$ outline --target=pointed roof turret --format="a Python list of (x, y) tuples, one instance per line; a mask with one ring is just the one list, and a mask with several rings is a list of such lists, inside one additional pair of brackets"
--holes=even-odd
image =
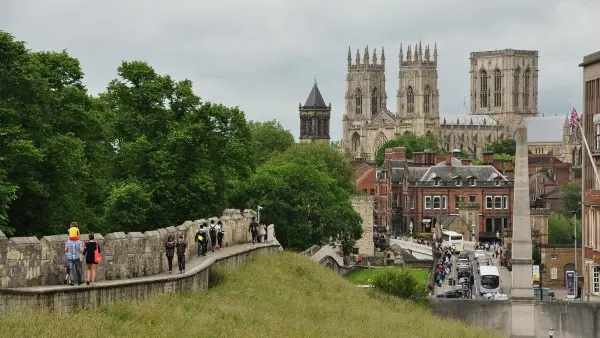
[(314, 84), (310, 93), (303, 107), (304, 108), (328, 108), (318, 88), (316, 76), (315, 77)]

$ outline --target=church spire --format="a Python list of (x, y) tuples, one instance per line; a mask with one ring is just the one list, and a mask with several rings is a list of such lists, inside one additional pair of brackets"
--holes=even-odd
[(348, 55), (347, 57), (348, 67), (351, 67), (352, 60), (351, 55), (351, 48), (349, 45), (348, 50)]
[(434, 62), (437, 62), (438, 55), (437, 42), (434, 42)]
[(369, 55), (368, 44), (365, 48), (364, 54), (363, 57), (363, 64), (365, 65), (369, 65), (370, 61)]
[(372, 63), (373, 65), (377, 65), (377, 52), (376, 48), (374, 48), (372, 56)]
[(355, 60), (356, 66), (359, 66), (360, 64), (360, 58), (359, 49), (357, 49), (356, 54)]
[(381, 50), (381, 65), (385, 66), (385, 55), (384, 48), (382, 45)]
[(403, 51), (403, 47), (401, 42), (399, 53), (399, 60), (400, 66), (404, 58)]

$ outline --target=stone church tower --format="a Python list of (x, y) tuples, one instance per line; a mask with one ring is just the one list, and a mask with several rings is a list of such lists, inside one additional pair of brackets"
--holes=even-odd
[(437, 136), (439, 133), (439, 100), (437, 62), (437, 44), (434, 45), (433, 55), (431, 54), (430, 47), (426, 46), (424, 51), (420, 42), (412, 50), (409, 44), (405, 59), (402, 46), (400, 47), (399, 60), (399, 82), (397, 94), (397, 114), (406, 128), (410, 128), (411, 132), (420, 135), (430, 132)]
[(324, 100), (318, 88), (316, 78), (312, 89), (304, 105), (299, 104), (300, 126), (300, 143), (315, 142), (330, 142), (330, 126), (331, 104), (327, 105)]
[(510, 139), (523, 117), (538, 117), (538, 51), (505, 49), (493, 51), (472, 52), (470, 58), (470, 84), (471, 90), (470, 97), (471, 115), (488, 115), (506, 128)]

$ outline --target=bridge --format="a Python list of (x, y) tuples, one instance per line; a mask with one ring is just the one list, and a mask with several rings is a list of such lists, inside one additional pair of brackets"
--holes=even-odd
[(407, 241), (400, 239), (390, 239), (389, 241), (391, 246), (395, 244), (406, 250), (413, 256), (417, 259), (422, 260), (432, 260), (433, 256), (432, 247), (427, 245), (420, 244), (412, 241)]

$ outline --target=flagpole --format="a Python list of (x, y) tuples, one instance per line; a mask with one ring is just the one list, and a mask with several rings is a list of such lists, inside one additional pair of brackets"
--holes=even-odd
[[(593, 169), (598, 186), (600, 186), (600, 176), (596, 165), (592, 155), (591, 152), (590, 148), (583, 130), (583, 128), (581, 128), (581, 121), (577, 127), (577, 129), (579, 129), (581, 136), (585, 146), (588, 157), (589, 157), (590, 163)], [(575, 106), (573, 103), (573, 108), (575, 111)]]

